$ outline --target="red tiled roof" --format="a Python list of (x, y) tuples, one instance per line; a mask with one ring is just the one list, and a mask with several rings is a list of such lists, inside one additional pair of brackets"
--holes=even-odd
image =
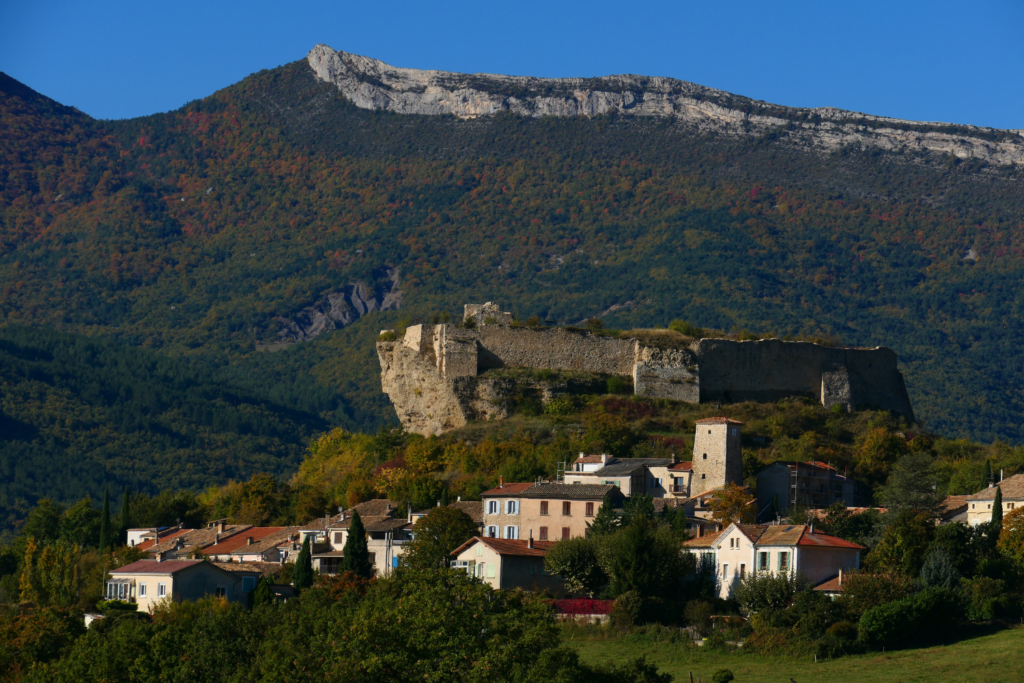
[(806, 530), (799, 540), (798, 545), (804, 547), (834, 547), (864, 550), (865, 547), (838, 537), (823, 534)]
[(555, 543), (550, 541), (533, 541), (533, 548), (528, 548), (529, 540), (517, 540), (475, 537), (454, 550), (451, 554), (456, 556), (476, 542), (480, 542), (494, 550), (500, 555), (543, 557), (546, 553)]
[(153, 560), (140, 560), (110, 571), (111, 575), (118, 574), (174, 574), (192, 567), (203, 563), (203, 560), (168, 560), (160, 562)]
[(697, 420), (693, 423), (696, 425), (707, 424), (731, 424), (742, 425), (742, 422), (726, 417), (710, 417)]
[(534, 482), (528, 482), (526, 483), (507, 483), (503, 485), (482, 493), (480, 497), (489, 496), (500, 496), (517, 495), (528, 488), (534, 485)]
[(248, 539), (252, 538), (254, 543), (280, 531), (286, 529), (286, 527), (253, 527), (243, 532), (230, 537), (215, 545), (209, 546), (203, 549), (203, 553), (207, 555), (216, 555), (229, 553), (243, 546), (248, 545)]
[(814, 586), (812, 590), (831, 592), (841, 592), (843, 589), (841, 585), (839, 576), (838, 574)]
[[(166, 541), (189, 533), (195, 530), (191, 529), (180, 529), (160, 536), (158, 540), (162, 543)], [(146, 550), (153, 546), (157, 542), (153, 539), (149, 539), (138, 544), (135, 547), (142, 550)]]

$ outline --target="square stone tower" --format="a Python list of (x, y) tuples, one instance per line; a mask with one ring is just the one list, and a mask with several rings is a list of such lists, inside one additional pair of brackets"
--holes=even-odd
[(711, 417), (695, 421), (695, 433), (690, 496), (698, 495), (711, 490), (723, 487), (729, 483), (742, 484), (741, 422), (723, 417)]

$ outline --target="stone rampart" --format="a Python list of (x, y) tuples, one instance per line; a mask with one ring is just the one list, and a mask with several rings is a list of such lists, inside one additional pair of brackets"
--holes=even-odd
[(772, 402), (790, 396), (805, 396), (829, 407), (839, 404), (848, 410), (871, 407), (897, 412), (913, 422), (914, 415), (895, 353), (888, 348), (862, 349), (836, 349), (805, 342), (774, 340), (741, 342), (706, 338), (677, 349), (646, 346), (637, 339), (596, 335), (586, 331), (557, 328), (529, 328), (510, 325), (511, 316), (492, 304), (468, 305), (465, 318), (475, 321), (471, 330), (450, 324), (409, 326), (401, 340), (378, 343), (383, 391), (389, 395), (405, 428), (421, 434), (438, 434), (473, 421), (508, 417), (514, 397), (522, 398), (526, 394), (545, 402), (574, 388), (534, 379), (499, 376), (503, 369), (525, 368), (631, 377), (636, 395), (698, 403), (751, 401)]

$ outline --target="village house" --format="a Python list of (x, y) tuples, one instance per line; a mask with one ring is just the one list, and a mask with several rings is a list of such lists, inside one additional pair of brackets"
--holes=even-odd
[(840, 501), (850, 508), (867, 505), (869, 497), (866, 490), (854, 480), (850, 479), (829, 464), (817, 461), (795, 462), (775, 462), (760, 471), (757, 476), (757, 497), (758, 519), (774, 520), (779, 516), (785, 517), (789, 509), (794, 507), (824, 509)]
[(563, 581), (558, 577), (544, 571), (544, 555), (555, 544), (551, 542), (535, 541), (531, 538), (523, 540), (474, 537), (452, 552), (451, 567), (465, 571), (496, 589), (520, 589), (534, 591), (546, 590), (558, 596), (565, 594)]
[(1001, 490), (1003, 514), (1005, 515), (1024, 504), (1024, 474), (1016, 474), (997, 483), (992, 483), (986, 488), (965, 498), (968, 505), (967, 514), (967, 523), (972, 526), (991, 521), (992, 517), (992, 509), (997, 489)]
[(613, 506), (620, 506), (623, 498), (617, 486), (609, 484), (556, 482), (504, 483), (480, 495), (484, 504), (483, 516), (484, 537), (518, 540), (532, 536), (539, 541), (552, 541), (584, 536), (597, 511), (606, 501)]
[(721, 532), (710, 534), (684, 542), (684, 547), (700, 556), (709, 556), (714, 564), (720, 587), (720, 597), (729, 599), (735, 587), (749, 572), (758, 571), (800, 574), (813, 584), (819, 584), (835, 576), (841, 571), (859, 569), (862, 546), (836, 537), (815, 532), (811, 525), (749, 525), (732, 523)]
[(110, 571), (105, 593), (106, 599), (117, 599), (137, 604), (140, 611), (151, 612), (156, 605), (164, 601), (178, 602), (213, 596), (234, 602), (245, 602), (248, 598), (242, 587), (244, 578), (204, 560), (153, 560), (140, 560)]
[(618, 487), (624, 496), (649, 495), (653, 497), (664, 497), (668, 491), (669, 482), (668, 469), (675, 464), (670, 458), (617, 458), (606, 454), (590, 455), (581, 453), (565, 472), (564, 481), (568, 484), (592, 484), (612, 485)]

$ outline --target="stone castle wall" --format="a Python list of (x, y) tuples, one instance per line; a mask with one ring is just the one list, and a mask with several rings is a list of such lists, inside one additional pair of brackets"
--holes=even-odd
[(466, 316), (477, 324), (472, 330), (450, 324), (411, 326), (400, 340), (376, 344), (382, 368), (382, 389), (389, 395), (405, 428), (420, 434), (438, 434), (464, 425), (469, 421), (506, 418), (510, 412), (510, 397), (526, 393), (546, 402), (560, 394), (575, 390), (562, 379), (550, 382), (488, 375), (491, 370), (527, 368), (631, 377), (636, 395), (698, 403), (752, 401), (769, 402), (792, 396), (806, 396), (828, 407), (840, 405), (848, 409), (871, 407), (894, 411), (913, 421), (913, 411), (894, 352), (889, 349), (833, 349), (810, 343), (775, 340), (741, 342), (704, 338), (684, 348), (657, 348), (643, 345), (639, 340), (601, 336), (578, 330), (512, 327), (510, 316), (491, 303), (467, 306)]

